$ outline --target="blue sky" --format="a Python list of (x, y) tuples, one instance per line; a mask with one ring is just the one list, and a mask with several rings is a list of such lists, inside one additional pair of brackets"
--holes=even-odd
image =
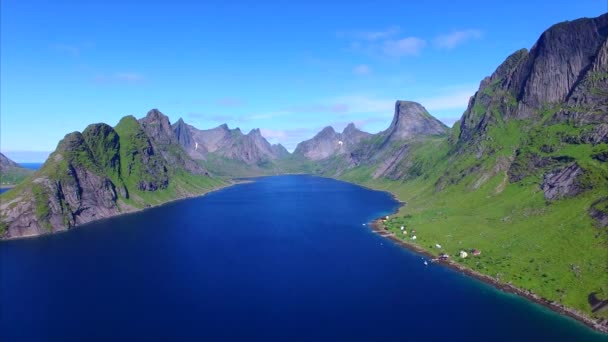
[(443, 2), (397, 1), (302, 1), (297, 4), (287, 1), (133, 1), (49, 1), (3, 0), (1, 4), (0, 97), (0, 150), (18, 161), (40, 161), (40, 155), (19, 151), (51, 151), (66, 133), (83, 130), (89, 123), (102, 122), (115, 125), (123, 115), (144, 116), (149, 109), (158, 108), (174, 122), (180, 117), (199, 128), (211, 128), (225, 122), (246, 132), (257, 127), (272, 142), (282, 142), (290, 151), (300, 141), (311, 137), (324, 126), (331, 125), (340, 130), (350, 121), (368, 132), (379, 132), (390, 124), (395, 99), (420, 101), (433, 115), (450, 125), (459, 118), (482, 78), (490, 74), (511, 53), (520, 48), (530, 48), (544, 30), (556, 22), (600, 15), (608, 10), (606, 0), (556, 1), (447, 1)]

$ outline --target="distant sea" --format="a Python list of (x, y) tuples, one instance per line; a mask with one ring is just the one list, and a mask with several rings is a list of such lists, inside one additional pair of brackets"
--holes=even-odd
[(515, 295), (504, 293), (474, 279), (440, 265), (424, 265), (423, 258), (372, 232), (366, 224), (375, 218), (393, 212), (399, 204), (387, 194), (330, 179), (292, 175), (262, 178), (196, 198), (171, 203), (137, 213), (99, 221), (63, 233), (37, 238), (0, 242), (0, 341), (224, 340), (275, 341), (605, 341), (605, 337), (577, 322)]
[(33, 170), (37, 170), (40, 169), (43, 164), (44, 163), (19, 163), (22, 167)]

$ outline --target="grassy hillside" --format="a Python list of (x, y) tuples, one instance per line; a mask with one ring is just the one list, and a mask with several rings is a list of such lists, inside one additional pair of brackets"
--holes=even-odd
[(20, 183), (35, 172), (29, 169), (21, 168), (7, 168), (0, 171), (0, 186), (12, 186)]
[[(596, 157), (607, 152), (608, 144), (586, 144), (579, 140), (591, 128), (563, 125), (535, 126), (525, 121), (510, 121), (492, 126), (479, 146), (461, 146), (453, 142), (459, 128), (457, 124), (451, 137), (429, 140), (413, 147), (403, 165), (409, 176), (397, 181), (372, 178), (373, 165), (354, 168), (342, 174), (338, 178), (394, 193), (399, 199), (407, 203), (386, 225), (400, 237), (418, 245), (436, 255), (443, 252), (451, 255), (453, 259), (473, 269), (592, 315), (587, 299), (590, 293), (596, 292), (599, 298), (608, 299), (608, 229), (599, 227), (589, 214), (590, 206), (599, 201), (595, 208), (606, 211), (605, 197), (608, 186), (608, 167)], [(540, 187), (544, 173), (577, 163), (585, 171), (578, 181), (583, 192), (574, 197), (547, 201)], [(482, 253), (480, 257), (461, 259), (457, 257), (460, 250), (480, 249)], [(410, 234), (404, 235), (399, 229), (404, 225)], [(608, 319), (608, 311), (596, 315)], [(416, 240), (411, 240), (411, 230), (415, 230)], [(482, 155), (475, 155), (478, 149), (485, 151)]]

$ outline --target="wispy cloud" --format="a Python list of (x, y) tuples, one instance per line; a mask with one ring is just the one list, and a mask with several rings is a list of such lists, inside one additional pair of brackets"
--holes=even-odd
[(277, 111), (273, 111), (260, 113), (251, 114), (240, 118), (240, 120), (247, 121), (254, 120), (258, 120), (271, 119), (286, 115), (291, 114), (291, 112), (286, 110), (281, 110)]
[(80, 57), (83, 51), (93, 48), (95, 44), (91, 42), (87, 42), (80, 44), (71, 44), (61, 43), (51, 44), (50, 48), (58, 53), (70, 56), (76, 58)]
[(322, 127), (313, 127), (311, 128), (303, 128), (280, 130), (261, 128), (260, 132), (271, 144), (281, 143), (288, 151), (292, 152), (296, 148), (297, 144), (305, 140), (309, 139), (319, 132)]
[(145, 81), (145, 77), (139, 73), (131, 72), (116, 72), (118, 73), (104, 74), (99, 74), (95, 75), (94, 79), (93, 79), (95, 83), (100, 84), (110, 84), (114, 83), (123, 84), (136, 84), (141, 83)]
[(80, 47), (76, 45), (66, 44), (54, 44), (53, 46), (52, 44), (52, 49), (60, 53), (68, 55), (72, 57), (79, 57), (81, 52), (81, 48)]
[(291, 113), (316, 113), (323, 112), (336, 113), (340, 113), (348, 111), (349, 107), (346, 103), (334, 103), (332, 104), (312, 104), (298, 105), (286, 108), (285, 111)]
[(448, 34), (439, 35), (434, 39), (433, 43), (437, 48), (446, 49), (452, 49), (461, 44), (469, 40), (481, 38), (483, 34), (480, 30), (472, 29), (467, 30), (455, 31)]
[(212, 115), (210, 116), (206, 116), (211, 120), (220, 123), (224, 123), (236, 121), (237, 119), (236, 117), (229, 115)]
[(354, 68), (353, 69), (353, 73), (356, 75), (367, 75), (371, 74), (372, 70), (371, 69), (368, 65), (364, 64), (360, 64), (362, 65), (358, 65)]
[(240, 99), (231, 97), (224, 97), (226, 98), (222, 98), (216, 101), (217, 104), (221, 106), (231, 107), (243, 105), (244, 103), (245, 102)]
[(395, 99), (377, 98), (379, 97), (372, 96), (365, 94), (354, 94), (350, 95), (346, 95), (337, 97), (330, 99), (330, 102), (347, 104), (348, 108), (348, 113), (379, 113), (390, 112), (394, 107)]
[(260, 133), (267, 139), (278, 140), (286, 138), (288, 134), (286, 130), (282, 130), (266, 129), (262, 128), (264, 129), (260, 129)]
[(408, 37), (403, 39), (395, 40), (388, 40), (383, 43), (382, 50), (386, 56), (398, 58), (406, 56), (416, 56), (420, 54), (423, 48), (427, 45), (426, 41), (420, 38), (414, 37)]
[(381, 31), (346, 31), (336, 35), (340, 38), (347, 38), (350, 42), (350, 48), (356, 51), (362, 52), (377, 57), (399, 58), (407, 56), (416, 56), (420, 54), (423, 49), (427, 46), (427, 41), (421, 38), (412, 36), (400, 37), (401, 29), (397, 26), (392, 27)]
[(438, 95), (432, 97), (420, 98), (418, 101), (426, 107), (429, 111), (435, 110), (458, 109), (464, 110), (467, 106), (470, 98), (474, 93), (476, 89), (472, 88), (470, 89), (466, 89), (456, 90), (452, 92)]
[(355, 31), (340, 31), (336, 33), (336, 36), (340, 38), (349, 38), (353, 39), (360, 40), (374, 41), (387, 38), (398, 34), (401, 30), (399, 26), (393, 26), (387, 28), (383, 30)]

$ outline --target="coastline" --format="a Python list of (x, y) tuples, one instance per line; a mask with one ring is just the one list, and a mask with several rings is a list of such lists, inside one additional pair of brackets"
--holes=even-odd
[[(591, 318), (576, 309), (570, 308), (556, 302), (548, 300), (537, 295), (530, 291), (519, 288), (511, 284), (502, 282), (490, 276), (478, 272), (462, 265), (452, 260), (441, 261), (437, 260), (435, 263), (440, 264), (451, 269), (462, 273), (492, 286), (505, 292), (515, 294), (525, 298), (553, 311), (574, 319), (594, 330), (601, 333), (608, 334), (608, 321), (599, 321)], [(394, 242), (398, 245), (409, 250), (429, 258), (435, 258), (435, 256), (425, 249), (420, 246), (399, 238), (393, 233), (386, 229), (381, 218), (377, 218), (368, 225), (371, 226), (372, 231)]]
[(194, 194), (190, 194), (153, 205), (148, 206), (141, 208), (133, 208), (133, 210), (129, 210), (119, 213), (119, 214), (101, 218), (81, 224), (70, 227), (64, 230), (57, 231), (50, 233), (34, 235), (25, 235), (16, 237), (0, 238), (0, 244), (4, 241), (12, 241), (26, 239), (42, 238), (43, 237), (70, 232), (72, 229), (86, 227), (87, 224), (107, 219), (128, 215), (138, 213), (171, 203), (194, 198), (202, 197), (214, 192), (230, 187), (241, 184), (254, 182), (250, 180), (230, 180), (227, 184), (214, 188), (202, 193)]

